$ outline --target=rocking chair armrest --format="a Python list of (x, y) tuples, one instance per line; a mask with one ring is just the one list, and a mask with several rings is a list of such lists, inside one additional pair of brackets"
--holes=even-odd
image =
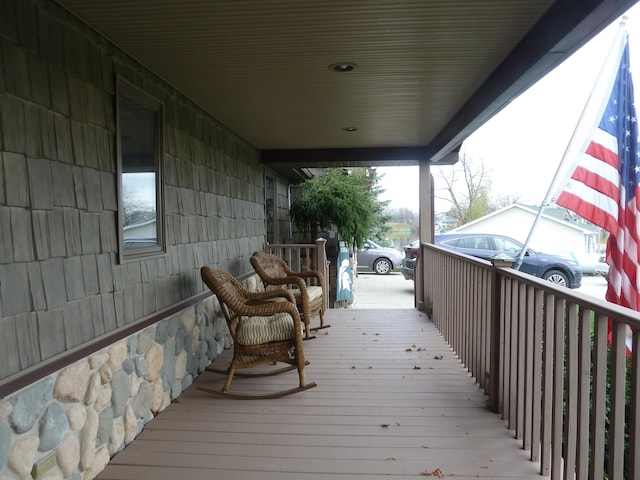
[(276, 288), (261, 292), (249, 292), (248, 297), (251, 302), (258, 302), (267, 301), (279, 298), (283, 298), (288, 301), (295, 304), (295, 299), (292, 293), (288, 290), (284, 288)]
[(255, 316), (270, 316), (279, 313), (287, 313), (291, 315), (294, 320), (294, 325), (297, 333), (299, 326), (297, 326), (301, 321), (301, 317), (295, 302), (286, 301), (284, 302), (275, 302), (269, 301), (259, 302), (247, 299), (247, 300), (237, 305), (234, 309), (238, 317), (244, 316), (248, 317)]

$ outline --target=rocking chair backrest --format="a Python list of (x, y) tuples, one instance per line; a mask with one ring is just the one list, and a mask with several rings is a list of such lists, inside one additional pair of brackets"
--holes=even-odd
[(258, 274), (263, 280), (266, 278), (282, 278), (288, 276), (290, 269), (284, 260), (277, 256), (263, 252), (254, 252), (251, 261), (252, 265)]
[(217, 297), (224, 315), (230, 327), (240, 305), (246, 301), (248, 297), (248, 293), (240, 283), (231, 275), (225, 271), (217, 270), (205, 266), (201, 268), (201, 274), (203, 281)]

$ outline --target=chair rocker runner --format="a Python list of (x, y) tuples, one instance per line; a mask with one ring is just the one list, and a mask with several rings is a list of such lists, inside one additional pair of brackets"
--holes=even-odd
[[(303, 349), (301, 319), (292, 295), (286, 289), (276, 289), (260, 293), (249, 292), (230, 273), (206, 267), (201, 267), (201, 275), (204, 282), (216, 296), (229, 328), (233, 342), (233, 356), (229, 366), (224, 372), (210, 366), (207, 371), (227, 374), (225, 385), (219, 390), (199, 385), (199, 390), (218, 395), (234, 398), (276, 398), (302, 391), (315, 387), (317, 383), (305, 383), (305, 361)], [(242, 369), (278, 362), (287, 363), (287, 367), (270, 371), (243, 375), (248, 376), (274, 375), (288, 371), (298, 370), (299, 386), (287, 390), (261, 395), (242, 394), (229, 392), (230, 386), (237, 369)]]
[[(326, 292), (324, 275), (315, 269), (303, 272), (294, 272), (283, 259), (276, 255), (255, 251), (250, 258), (252, 266), (263, 282), (266, 290), (276, 287), (287, 288), (293, 293), (305, 326), (305, 339), (315, 338), (309, 332), (330, 327), (330, 325), (324, 325), (325, 298)], [(320, 316), (320, 326), (311, 328), (310, 321), (315, 316)], [(317, 285), (308, 285), (306, 279), (312, 279)]]

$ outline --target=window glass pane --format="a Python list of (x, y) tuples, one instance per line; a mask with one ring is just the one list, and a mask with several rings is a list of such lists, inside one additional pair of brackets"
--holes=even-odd
[(122, 174), (123, 233), (124, 248), (131, 248), (158, 244), (156, 218), (156, 177), (155, 172), (131, 172)]

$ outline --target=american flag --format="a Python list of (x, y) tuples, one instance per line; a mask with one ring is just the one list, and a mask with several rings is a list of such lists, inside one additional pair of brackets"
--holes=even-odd
[[(606, 300), (636, 310), (640, 310), (640, 216), (640, 142), (630, 66), (628, 34), (624, 35), (624, 48), (614, 84), (602, 118), (562, 193), (558, 196), (556, 203), (573, 211), (584, 218), (608, 231), (607, 254), (610, 264)], [(631, 348), (627, 334), (627, 347)]]

